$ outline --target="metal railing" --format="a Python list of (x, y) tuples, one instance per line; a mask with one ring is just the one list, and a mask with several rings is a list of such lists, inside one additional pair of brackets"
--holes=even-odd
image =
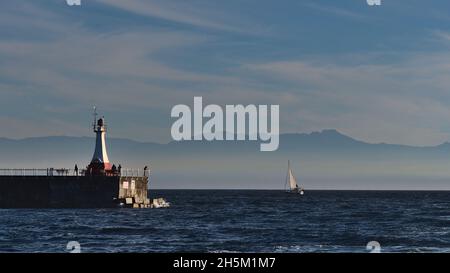
[(62, 168), (57, 169), (55, 168), (48, 168), (46, 169), (0, 169), (0, 176), (66, 176), (70, 175), (71, 170)]
[[(78, 170), (78, 172), (73, 169), (59, 168), (35, 169), (21, 169), (15, 168), (17, 169), (0, 169), (0, 176), (88, 176), (85, 169)], [(150, 170), (139, 169), (129, 168), (122, 168), (116, 175), (128, 177), (132, 177), (149, 176), (150, 174)]]
[(120, 175), (126, 177), (133, 177), (148, 176), (150, 175), (150, 171), (149, 169), (143, 170), (145, 169), (136, 168), (138, 169), (128, 168), (122, 168), (120, 172)]

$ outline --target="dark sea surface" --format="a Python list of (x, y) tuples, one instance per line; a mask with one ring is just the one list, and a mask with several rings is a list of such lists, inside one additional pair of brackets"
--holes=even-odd
[(307, 191), (304, 196), (289, 194), (282, 191), (228, 190), (163, 190), (150, 192), (151, 197), (165, 197), (171, 204), (170, 208), (156, 209), (0, 209), (0, 252), (69, 252), (66, 248), (69, 241), (78, 241), (81, 252), (290, 252), (369, 252), (366, 248), (369, 241), (377, 241), (381, 246), (381, 252), (450, 252), (450, 192), (358, 191)]

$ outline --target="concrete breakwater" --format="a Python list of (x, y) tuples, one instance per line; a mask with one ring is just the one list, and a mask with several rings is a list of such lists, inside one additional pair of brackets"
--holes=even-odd
[(116, 207), (122, 204), (122, 206), (140, 208), (151, 207), (151, 202), (147, 197), (148, 181), (148, 177), (144, 176), (136, 177), (112, 176), (34, 176), (30, 175), (20, 176), (0, 176), (0, 208), (109, 208)]

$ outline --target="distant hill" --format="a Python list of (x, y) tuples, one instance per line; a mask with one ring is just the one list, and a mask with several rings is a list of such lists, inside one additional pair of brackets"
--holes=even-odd
[[(287, 161), (291, 159), (294, 171), (307, 188), (326, 189), (450, 189), (450, 144), (446, 143), (431, 147), (417, 147), (388, 144), (371, 144), (356, 140), (335, 130), (325, 130), (308, 134), (281, 134), (279, 149), (275, 152), (259, 152), (260, 141), (206, 141), (172, 142), (165, 144), (147, 143), (124, 139), (108, 139), (109, 156), (111, 161), (126, 167), (142, 167), (149, 164), (153, 171), (152, 186), (159, 188), (283, 188)], [(84, 137), (50, 136), (52, 137), (37, 137), (15, 140), (0, 137), (0, 168), (45, 168), (50, 166), (72, 168), (76, 162), (81, 167), (89, 163), (94, 147), (94, 138)]]

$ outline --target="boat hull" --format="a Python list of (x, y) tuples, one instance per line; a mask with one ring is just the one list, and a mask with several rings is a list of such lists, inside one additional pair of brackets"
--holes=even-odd
[(304, 191), (302, 190), (289, 190), (287, 191), (286, 192), (286, 193), (293, 194), (304, 195)]

